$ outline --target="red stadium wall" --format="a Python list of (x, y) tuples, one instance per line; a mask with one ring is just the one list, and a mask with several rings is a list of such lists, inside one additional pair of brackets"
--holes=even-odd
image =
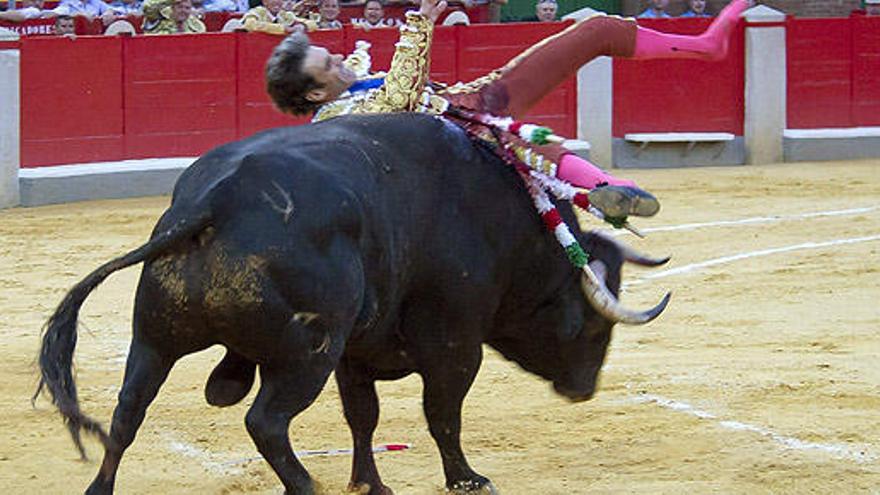
[[(205, 35), (152, 37), (26, 37), (21, 40), (21, 160), (24, 167), (155, 157), (198, 155), (216, 145), (271, 127), (305, 122), (277, 113), (265, 93), (263, 75), (264, 60), (280, 38), (257, 33), (210, 33)], [(789, 128), (880, 126), (880, 19), (856, 16), (845, 19), (791, 19), (787, 20), (788, 70), (787, 116)], [(691, 61), (614, 61), (614, 137), (634, 132), (728, 132), (742, 136), (744, 113), (744, 36), (740, 30), (727, 60), (714, 63)], [(535, 41), (564, 28), (567, 23), (543, 24), (520, 24), (437, 27), (432, 58), (432, 79), (446, 83), (471, 80), (501, 65)], [(314, 41), (335, 52), (349, 52), (358, 38), (372, 41), (373, 68), (386, 70), (398, 35), (395, 29), (365, 31), (348, 27), (343, 30), (314, 33)], [(528, 119), (550, 126), (562, 135), (576, 136), (576, 78), (570, 78), (539, 104)], [(697, 19), (639, 21), (644, 25), (667, 32), (696, 33), (704, 29), (708, 21)]]
[[(198, 155), (217, 145), (272, 127), (305, 122), (277, 113), (265, 93), (263, 74), (265, 60), (280, 38), (258, 33), (210, 33), (202, 35), (173, 35), (158, 37), (79, 37), (74, 40), (56, 37), (26, 37), (21, 40), (21, 163), (25, 167), (159, 157)], [(534, 41), (564, 28), (566, 23), (526, 26), (510, 25), (437, 27), (432, 55), (432, 77), (441, 82), (467, 80), (499, 66)], [(335, 52), (349, 52), (358, 38), (373, 42), (373, 66), (377, 70), (387, 70), (398, 34), (396, 29), (365, 31), (348, 27), (343, 30), (314, 33), (313, 41)], [(573, 77), (536, 106), (530, 118), (550, 125), (560, 133), (573, 136), (576, 131), (576, 89)]]
[(786, 25), (787, 59), (787, 128), (798, 129), (873, 126), (880, 125), (880, 55), (880, 18), (860, 16), (854, 16), (849, 18), (835, 19), (789, 19)]

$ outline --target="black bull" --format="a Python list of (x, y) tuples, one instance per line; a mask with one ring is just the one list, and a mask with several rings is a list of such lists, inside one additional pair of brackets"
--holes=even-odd
[[(334, 370), (354, 442), (352, 487), (368, 488), (369, 493), (391, 493), (380, 480), (370, 448), (379, 410), (374, 381), (397, 379), (416, 372), (424, 379), (423, 407), (431, 433), (440, 450), (448, 489), (463, 493), (491, 489), (491, 483), (468, 465), (460, 445), (461, 404), (480, 366), (484, 342), (529, 371), (551, 381), (558, 392), (575, 401), (592, 397), (615, 322), (601, 315), (585, 299), (580, 276), (541, 221), (516, 172), (442, 119), (403, 114), (342, 118), (315, 125), (272, 130), (210, 151), (190, 167), (177, 182), (171, 206), (159, 221), (148, 243), (96, 269), (68, 293), (48, 323), (39, 358), (42, 380), (62, 414), (82, 454), (81, 429), (98, 435), (106, 449), (102, 466), (87, 493), (112, 493), (118, 465), (173, 364), (183, 356), (220, 343), (228, 352), (207, 381), (207, 402), (221, 407), (237, 403), (250, 391), (257, 366), (261, 376), (259, 391), (245, 418), (248, 432), (289, 493), (312, 493), (313, 481), (293, 453), (288, 436), (289, 421), (313, 402)], [(78, 311), (88, 294), (113, 271), (144, 261), (135, 301), (132, 342), (110, 432), (80, 411), (71, 369)], [(642, 257), (605, 237), (574, 230), (591, 257), (594, 270), (614, 297), (620, 285), (620, 268), (625, 259), (650, 266), (665, 262)], [(559, 206), (570, 227), (578, 225), (568, 205)], [(664, 308), (665, 300), (643, 318), (650, 320)]]

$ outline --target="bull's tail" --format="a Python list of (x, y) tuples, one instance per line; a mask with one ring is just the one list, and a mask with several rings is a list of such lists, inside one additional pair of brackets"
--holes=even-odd
[(108, 446), (109, 436), (100, 424), (80, 411), (75, 381), (72, 369), (72, 360), (77, 338), (77, 322), (79, 310), (89, 294), (112, 273), (132, 265), (157, 258), (182, 241), (191, 238), (203, 230), (210, 223), (210, 216), (207, 212), (202, 215), (180, 221), (167, 230), (157, 234), (147, 243), (134, 250), (103, 265), (88, 275), (71, 289), (47, 322), (38, 359), (41, 376), (34, 398), (38, 396), (44, 388), (48, 390), (52, 401), (58, 408), (82, 457), (87, 458), (79, 435), (83, 429), (99, 437), (104, 446)]

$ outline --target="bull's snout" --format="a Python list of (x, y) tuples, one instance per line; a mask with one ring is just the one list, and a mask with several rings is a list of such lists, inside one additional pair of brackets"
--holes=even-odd
[(570, 388), (562, 384), (554, 383), (553, 387), (555, 391), (573, 403), (582, 402), (589, 400), (595, 395), (595, 384), (590, 384), (588, 387)]

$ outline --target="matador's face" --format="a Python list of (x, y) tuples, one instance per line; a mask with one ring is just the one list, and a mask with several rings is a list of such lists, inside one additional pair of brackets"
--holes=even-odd
[(303, 72), (313, 77), (320, 87), (312, 90), (305, 97), (314, 103), (324, 103), (335, 100), (356, 81), (356, 74), (344, 65), (342, 55), (329, 53), (325, 48), (310, 46), (303, 63)]

